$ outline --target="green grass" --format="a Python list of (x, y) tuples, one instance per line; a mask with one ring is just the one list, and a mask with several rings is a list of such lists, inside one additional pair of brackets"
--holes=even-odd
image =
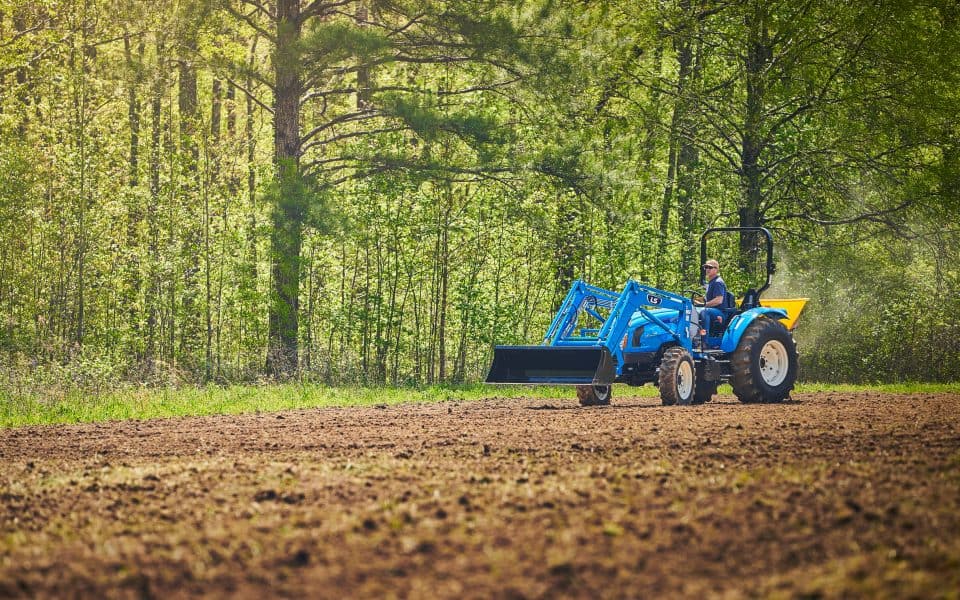
[[(13, 395), (0, 389), (0, 428), (23, 426), (120, 420), (265, 412), (310, 408), (366, 406), (477, 400), (483, 398), (574, 398), (573, 389), (569, 387), (535, 386), (443, 385), (412, 387), (332, 387), (316, 384), (278, 384), (261, 386), (239, 385), (225, 387), (213, 386), (195, 388), (123, 389), (96, 394), (77, 391), (46, 397), (36, 394)], [(623, 395), (656, 395), (656, 390), (650, 387), (629, 389), (624, 386)]]
[[(239, 385), (224, 387), (211, 386), (196, 388), (135, 388), (114, 390), (97, 394), (74, 391), (55, 395), (31, 394), (16, 395), (0, 390), (0, 428), (102, 421), (265, 412), (310, 408), (386, 405), (448, 401), (468, 401), (486, 398), (575, 398), (571, 387), (536, 386), (445, 385), (413, 387), (330, 387), (317, 384), (278, 384), (261, 386)], [(884, 393), (960, 393), (960, 384), (912, 384), (868, 385), (803, 384), (798, 386), (797, 392), (851, 392), (874, 391)], [(613, 397), (638, 396), (652, 397), (657, 395), (656, 387), (648, 386), (633, 388), (618, 384)], [(721, 388), (720, 393), (729, 393), (729, 388)]]
[(884, 393), (960, 393), (960, 382), (950, 383), (926, 383), (909, 382), (905, 383), (885, 384), (866, 384), (862, 385), (846, 384), (811, 383), (801, 383), (796, 386), (796, 391), (803, 393), (830, 392), (857, 392), (870, 391)]

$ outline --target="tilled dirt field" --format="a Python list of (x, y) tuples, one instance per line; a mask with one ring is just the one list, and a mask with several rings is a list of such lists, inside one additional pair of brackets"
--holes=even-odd
[(726, 395), (700, 407), (661, 407), (651, 398), (616, 398), (611, 408), (578, 408), (574, 399), (464, 402), (357, 409), (329, 409), (230, 417), (197, 418), (0, 430), (0, 596), (81, 597), (508, 597), (512, 598), (593, 597), (957, 597), (960, 592), (960, 395), (832, 394), (803, 395), (780, 406), (742, 405)]

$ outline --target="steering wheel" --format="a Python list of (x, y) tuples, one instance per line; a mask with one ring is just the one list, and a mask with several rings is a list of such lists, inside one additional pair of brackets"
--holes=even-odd
[(689, 295), (694, 306), (701, 307), (705, 304), (705, 297), (702, 292), (696, 290), (690, 289), (684, 289), (682, 294)]

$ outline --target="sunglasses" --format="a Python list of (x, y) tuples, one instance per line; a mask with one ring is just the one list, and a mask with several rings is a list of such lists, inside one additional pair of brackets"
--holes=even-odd
[(706, 270), (714, 269), (718, 268), (713, 266), (707, 265), (705, 265), (703, 268)]

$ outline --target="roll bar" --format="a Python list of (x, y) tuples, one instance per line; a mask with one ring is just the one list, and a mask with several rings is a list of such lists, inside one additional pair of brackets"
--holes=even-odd
[(700, 242), (700, 284), (706, 284), (705, 273), (702, 266), (707, 259), (707, 239), (711, 233), (729, 233), (733, 232), (744, 233), (750, 232), (761, 233), (765, 236), (766, 240), (767, 257), (766, 264), (766, 280), (764, 284), (757, 292), (757, 297), (770, 286), (771, 281), (771, 277), (776, 271), (776, 266), (773, 261), (773, 240), (771, 232), (767, 229), (763, 227), (720, 227), (707, 229), (702, 235)]

